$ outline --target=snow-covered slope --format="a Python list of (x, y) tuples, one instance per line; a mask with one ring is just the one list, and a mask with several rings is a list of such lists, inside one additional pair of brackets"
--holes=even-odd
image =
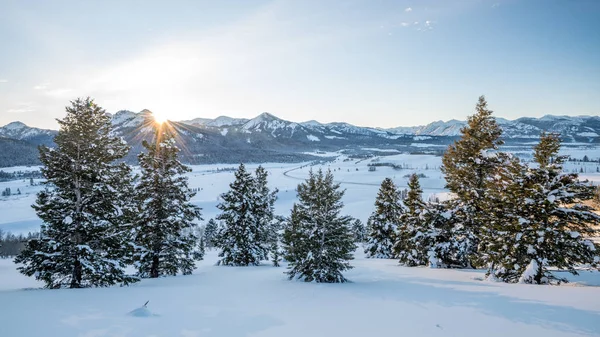
[(46, 138), (51, 138), (55, 136), (57, 132), (53, 130), (41, 129), (33, 127), (30, 127), (23, 123), (18, 121), (7, 124), (7, 125), (0, 127), (0, 137), (27, 141), (35, 139)]
[[(581, 141), (585, 138), (595, 138), (600, 137), (600, 117), (596, 116), (552, 116), (548, 115), (540, 118), (523, 117), (515, 120), (509, 120), (502, 118), (497, 118), (497, 121), (504, 131), (503, 136), (506, 138), (537, 138), (542, 131), (553, 132), (560, 133), (565, 141)], [(423, 126), (409, 127), (398, 127), (387, 130), (392, 132), (406, 134), (436, 136), (459, 136), (461, 128), (466, 125), (466, 121), (451, 120), (449, 121), (437, 121)]]

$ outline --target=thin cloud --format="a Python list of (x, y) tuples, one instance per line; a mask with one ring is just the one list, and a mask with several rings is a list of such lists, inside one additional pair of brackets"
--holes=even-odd
[(0, 83), (6, 83), (9, 81), (6, 79), (0, 79)]
[(406, 27), (410, 25), (410, 24), (406, 22), (402, 22), (400, 25), (403, 27)]
[(404, 11), (407, 12), (412, 12), (413, 11), (411, 7), (406, 8)]
[(50, 84), (51, 83), (43, 83), (39, 84), (33, 87), (34, 90), (43, 90), (47, 89)]
[(73, 90), (73, 89), (66, 88), (62, 88), (60, 89), (56, 89), (45, 91), (45, 93), (47, 96), (56, 97), (68, 97), (69, 95)]
[(6, 110), (7, 113), (12, 114), (16, 114), (27, 113), (36, 111), (35, 109), (31, 103), (18, 103), (16, 107)]

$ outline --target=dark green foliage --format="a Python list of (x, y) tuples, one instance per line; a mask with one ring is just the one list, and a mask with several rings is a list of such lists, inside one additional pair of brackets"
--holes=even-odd
[(365, 253), (367, 257), (376, 258), (394, 258), (395, 256), (393, 249), (396, 238), (396, 233), (401, 216), (403, 212), (400, 200), (400, 195), (394, 183), (390, 178), (385, 178), (381, 185), (375, 203), (375, 210), (368, 219), (368, 232)]
[(272, 192), (267, 187), (267, 174), (261, 166), (257, 170), (255, 179), (241, 163), (235, 174), (235, 181), (231, 183), (229, 192), (221, 195), (222, 202), (216, 206), (222, 211), (216, 218), (224, 223), (217, 239), (217, 245), (222, 251), (218, 254), (222, 258), (219, 264), (239, 266), (259, 265), (261, 260), (268, 260), (268, 255), (272, 240), (272, 226), (274, 219), (273, 210), (276, 190)]
[(184, 174), (192, 170), (177, 159), (179, 150), (167, 124), (163, 124), (158, 127), (155, 141), (142, 143), (148, 153), (142, 153), (138, 156), (141, 170), (141, 176), (140, 181), (136, 188), (136, 198), (139, 209), (135, 218), (135, 232), (134, 236), (135, 250), (135, 264), (141, 277), (147, 277), (154, 278), (167, 275), (175, 275), (179, 272), (190, 275), (195, 267), (194, 260), (202, 258), (204, 246), (198, 246), (198, 238), (195, 233), (196, 225), (194, 221), (201, 220), (200, 208), (190, 203), (190, 199), (195, 195), (188, 186), (188, 179)]
[(449, 146), (442, 159), (443, 164), (441, 168), (445, 176), (447, 188), (457, 196), (454, 208), (461, 208), (454, 214), (462, 225), (463, 233), (458, 234), (463, 238), (463, 242), (466, 246), (468, 259), (467, 264), (478, 265), (477, 254), (480, 232), (483, 225), (486, 211), (482, 204), (486, 197), (487, 187), (487, 179), (494, 174), (499, 164), (496, 157), (492, 151), (497, 150), (502, 143), (500, 139), (502, 131), (492, 116), (492, 111), (487, 108), (487, 103), (483, 95), (481, 96), (476, 106), (476, 113), (468, 118), (467, 124), (461, 131), (462, 137), (453, 144)]
[(352, 223), (351, 228), (354, 238), (355, 243), (364, 243), (366, 240), (368, 232), (366, 227), (359, 219), (355, 219)]
[(103, 109), (88, 98), (72, 101), (63, 120), (59, 120), (60, 130), (55, 139), (56, 149), (40, 147), (40, 159), (43, 165), (42, 172), (47, 187), (37, 195), (37, 199), (33, 207), (43, 222), (39, 239), (29, 241), (26, 248), (14, 261), (24, 265), (18, 268), (22, 273), (43, 281), (48, 288), (105, 286), (135, 282), (136, 278), (127, 276), (124, 271), (129, 226), (127, 222), (131, 203), (128, 189), (131, 185), (131, 174), (129, 166), (116, 163), (127, 154), (128, 147), (121, 139), (111, 136), (110, 118)]
[(206, 225), (204, 229), (204, 232), (203, 239), (206, 247), (211, 248), (215, 247), (216, 245), (216, 241), (220, 228), (219, 224), (213, 219), (211, 218)]
[(425, 208), (425, 204), (422, 199), (422, 190), (420, 186), (418, 175), (414, 174), (410, 176), (408, 184), (409, 189), (406, 198), (404, 199), (405, 211), (400, 217), (397, 238), (394, 248), (395, 255), (399, 258), (401, 264), (408, 266), (428, 265), (428, 251), (432, 244), (426, 235), (428, 231), (428, 224), (422, 216)]
[[(593, 198), (593, 187), (587, 182), (580, 182), (576, 174), (563, 174), (562, 167), (565, 158), (558, 155), (560, 140), (556, 134), (543, 134), (536, 148), (534, 157), (539, 166), (532, 168), (507, 167), (500, 172), (508, 172), (510, 178), (498, 181), (504, 183), (505, 192), (497, 193), (497, 204), (502, 203), (503, 212), (491, 217), (494, 230), (485, 241), (492, 256), (488, 274), (508, 282), (541, 283), (558, 283), (568, 281), (549, 271), (551, 267), (577, 274), (576, 265), (583, 264), (598, 268), (598, 245), (589, 239), (598, 235), (597, 227), (600, 223), (600, 216), (593, 212), (594, 208), (582, 203)], [(492, 234), (503, 238), (501, 243), (490, 238)]]
[(353, 267), (348, 263), (352, 258), (352, 253), (355, 248), (352, 232), (350, 228), (352, 217), (339, 215), (343, 205), (341, 201), (344, 191), (339, 189), (339, 184), (334, 183), (331, 170), (325, 174), (320, 170), (316, 173), (310, 171), (308, 179), (297, 186), (298, 202), (294, 204), (289, 221), (284, 231), (283, 240), (285, 258), (288, 262), (288, 275), (290, 279), (294, 278), (308, 282), (318, 282), (335, 283), (347, 281), (342, 272)]

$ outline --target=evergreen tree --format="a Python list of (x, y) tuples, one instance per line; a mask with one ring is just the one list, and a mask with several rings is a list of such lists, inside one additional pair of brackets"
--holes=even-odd
[(372, 258), (394, 258), (395, 256), (393, 249), (396, 238), (397, 227), (402, 213), (402, 206), (400, 200), (400, 195), (393, 181), (389, 178), (385, 178), (380, 187), (375, 203), (375, 210), (368, 219), (368, 225), (369, 231), (365, 251), (366, 256)]
[(143, 145), (147, 152), (138, 155), (141, 172), (140, 182), (137, 187), (137, 198), (139, 202), (139, 211), (135, 221), (135, 233), (134, 237), (136, 266), (141, 277), (155, 278), (167, 275), (175, 275), (179, 272), (190, 275), (195, 267), (194, 259), (201, 258), (198, 251), (198, 239), (195, 233), (196, 225), (194, 220), (201, 220), (200, 208), (190, 203), (191, 198), (195, 195), (188, 186), (188, 179), (184, 174), (192, 170), (180, 162), (177, 157), (179, 150), (168, 124), (162, 124), (157, 127), (155, 138), (153, 142), (144, 141)]
[(334, 183), (331, 171), (324, 174), (320, 169), (316, 174), (311, 170), (308, 179), (297, 187), (299, 201), (293, 206), (289, 223), (284, 230), (283, 241), (285, 258), (289, 263), (287, 273), (290, 279), (296, 278), (308, 282), (318, 282), (335, 283), (347, 281), (342, 272), (351, 268), (349, 260), (353, 259), (352, 252), (356, 247), (353, 242), (353, 237), (350, 227), (352, 218), (348, 216), (341, 216), (340, 212), (343, 206), (341, 199), (344, 193), (339, 184)]
[(238, 266), (259, 265), (261, 260), (267, 260), (270, 246), (266, 238), (268, 229), (264, 227), (265, 214), (257, 214), (257, 198), (262, 192), (257, 190), (258, 185), (242, 163), (235, 173), (235, 181), (231, 183), (229, 191), (221, 195), (222, 202), (216, 206), (222, 211), (215, 219), (223, 221), (224, 226), (220, 232), (217, 241), (217, 246), (222, 250), (218, 255), (223, 258), (219, 261), (220, 264)]
[(213, 219), (211, 218), (206, 225), (204, 230), (204, 234), (203, 238), (205, 243), (205, 246), (211, 248), (216, 246), (216, 239), (217, 239), (220, 228), (219, 224)]
[(428, 202), (423, 209), (423, 211), (420, 215), (423, 225), (423, 234), (420, 235), (423, 248), (422, 251), (427, 250), (428, 265), (432, 268), (442, 268), (463, 267), (462, 263), (466, 258), (460, 254), (465, 251), (462, 246), (463, 242), (458, 238), (456, 226), (454, 216), (447, 203)]
[(123, 140), (112, 136), (110, 118), (103, 109), (89, 98), (72, 101), (63, 120), (58, 120), (60, 130), (54, 140), (57, 148), (40, 147), (41, 172), (45, 179), (46, 188), (38, 193), (36, 201), (33, 207), (43, 222), (39, 239), (30, 240), (23, 252), (14, 261), (22, 265), (18, 270), (28, 276), (34, 276), (49, 288), (107, 286), (114, 284), (127, 284), (138, 280), (124, 273), (127, 252), (128, 226), (126, 222), (131, 211), (131, 171), (126, 164), (118, 163), (130, 150)]
[(281, 254), (278, 241), (274, 241), (271, 245), (270, 249), (271, 259), (272, 262), (274, 267), (278, 267), (280, 266), (281, 258)]
[(425, 205), (422, 199), (422, 190), (420, 186), (419, 179), (416, 174), (412, 174), (409, 179), (408, 186), (409, 187), (406, 199), (404, 199), (405, 211), (400, 217), (397, 239), (394, 249), (396, 255), (399, 259), (401, 264), (408, 266), (413, 266), (426, 265), (428, 262), (428, 251), (432, 244), (426, 235), (428, 231), (428, 225), (422, 217)]
[(560, 142), (558, 135), (552, 134), (543, 134), (535, 150), (534, 158), (538, 166), (528, 169), (527, 173), (519, 183), (522, 192), (518, 201), (518, 220), (505, 231), (512, 234), (508, 243), (512, 249), (501, 252), (506, 256), (495, 270), (496, 276), (508, 282), (519, 282), (540, 284), (544, 283), (567, 282), (566, 278), (558, 277), (556, 273), (549, 272), (551, 267), (577, 275), (576, 265), (583, 264), (599, 268), (598, 247), (591, 239), (599, 234), (597, 228), (600, 223), (600, 217), (591, 206), (583, 203), (593, 198), (593, 187), (587, 182), (579, 182), (577, 174), (566, 174), (561, 171), (566, 157), (559, 156)]
[(468, 118), (467, 125), (461, 129), (462, 138), (449, 146), (442, 159), (443, 164), (441, 168), (447, 182), (446, 187), (457, 196), (455, 203), (452, 207), (456, 209), (454, 215), (461, 223), (462, 233), (457, 233), (463, 240), (463, 244), (467, 250), (464, 254), (469, 257), (465, 264), (477, 265), (479, 238), (484, 221), (486, 210), (483, 204), (487, 191), (487, 179), (493, 175), (499, 164), (497, 159), (493, 152), (503, 143), (500, 138), (502, 131), (492, 116), (492, 111), (488, 109), (485, 97), (481, 96), (476, 106), (476, 113)]
[(351, 227), (354, 237), (355, 244), (356, 243), (364, 243), (367, 237), (367, 229), (364, 224), (359, 220), (361, 219), (355, 219), (352, 223)]
[[(269, 247), (278, 241), (279, 222), (274, 213), (274, 205), (277, 199), (278, 190), (275, 188), (272, 192), (268, 186), (268, 172), (260, 165), (255, 172), (255, 178), (254, 180), (256, 192), (254, 196), (253, 207), (252, 212), (256, 222), (255, 226), (257, 227), (259, 233), (262, 233), (262, 237), (258, 238), (258, 241), (262, 242), (262, 247)], [(265, 255), (261, 260), (268, 260), (268, 255)]]
[(488, 191), (483, 202), (484, 208), (488, 210), (485, 215), (485, 223), (480, 232), (479, 261), (488, 268), (487, 276), (493, 279), (501, 279), (506, 280), (517, 277), (517, 272), (513, 266), (519, 266), (524, 247), (519, 240), (519, 234), (523, 225), (529, 221), (522, 210), (527, 198), (527, 191), (531, 189), (531, 180), (527, 178), (527, 167), (521, 164), (518, 158), (502, 153), (499, 157), (502, 163), (494, 175), (488, 179)]

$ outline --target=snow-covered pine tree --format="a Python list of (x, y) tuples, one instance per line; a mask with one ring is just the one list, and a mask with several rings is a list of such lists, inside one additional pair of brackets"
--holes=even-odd
[(128, 153), (129, 148), (123, 140), (111, 135), (111, 121), (106, 112), (89, 98), (83, 99), (79, 98), (71, 102), (71, 106), (66, 107), (67, 115), (59, 123), (60, 129), (54, 140), (57, 148), (40, 147), (41, 171), (45, 179), (46, 188), (38, 194), (33, 207), (43, 222), (39, 239), (30, 240), (23, 252), (14, 261), (22, 265), (18, 271), (44, 282), (48, 288), (105, 286), (135, 282), (137, 278), (126, 275), (124, 270), (127, 252), (129, 227), (127, 222), (132, 211), (131, 192), (132, 178), (129, 166), (118, 162)]
[(195, 234), (196, 220), (201, 220), (201, 209), (190, 202), (195, 193), (188, 187), (188, 179), (184, 174), (192, 170), (180, 162), (177, 157), (179, 152), (173, 133), (168, 124), (164, 123), (157, 126), (155, 138), (152, 142), (143, 141), (143, 145), (147, 152), (138, 155), (141, 172), (140, 181), (136, 189), (139, 206), (139, 211), (135, 223), (135, 232), (134, 236), (135, 250), (134, 258), (138, 273), (142, 277), (156, 278), (161, 276), (174, 275), (180, 272), (185, 275), (191, 274), (195, 266), (194, 259), (199, 258), (198, 251), (198, 239)]
[(399, 226), (397, 231), (396, 242), (393, 248), (396, 256), (399, 258), (401, 264), (408, 266), (428, 265), (428, 251), (432, 244), (427, 234), (429, 230), (428, 225), (422, 217), (425, 205), (422, 199), (422, 190), (420, 186), (419, 179), (416, 174), (412, 174), (409, 179), (407, 196), (404, 200), (405, 210), (399, 219)]
[(364, 243), (367, 237), (367, 229), (360, 219), (355, 219), (352, 223), (351, 227), (354, 237), (355, 244), (356, 243)]
[(211, 248), (215, 247), (216, 245), (216, 241), (215, 241), (218, 235), (220, 228), (219, 224), (213, 219), (211, 218), (206, 225), (204, 229), (204, 242), (206, 247)]
[(538, 166), (529, 170), (528, 178), (534, 183), (527, 184), (528, 189), (524, 205), (524, 221), (520, 233), (517, 233), (520, 244), (526, 246), (525, 253), (517, 256), (520, 261), (518, 271), (520, 275), (519, 282), (540, 284), (542, 283), (567, 282), (566, 278), (559, 277), (548, 269), (555, 268), (577, 275), (576, 266), (587, 265), (598, 269), (600, 263), (598, 251), (600, 247), (590, 239), (599, 235), (600, 216), (591, 207), (583, 202), (593, 199), (593, 186), (586, 181), (579, 181), (576, 173), (566, 174), (561, 171), (565, 158), (559, 155), (560, 139), (557, 134), (542, 134), (539, 144), (535, 148), (534, 158)]
[(341, 199), (344, 193), (339, 184), (334, 183), (331, 171), (324, 174), (320, 169), (316, 174), (311, 170), (308, 178), (305, 182), (298, 185), (297, 190), (299, 201), (294, 204), (289, 222), (286, 226), (283, 237), (284, 250), (289, 269), (287, 273), (290, 279), (296, 278), (308, 282), (338, 283), (347, 281), (342, 272), (352, 268), (349, 262), (352, 258), (352, 253), (356, 247), (353, 241), (353, 237), (350, 227), (352, 217), (339, 215), (343, 205)]
[(219, 232), (216, 245), (221, 249), (219, 255), (222, 259), (218, 262), (225, 265), (240, 266), (259, 265), (261, 260), (267, 260), (270, 246), (265, 238), (266, 234), (262, 222), (258, 220), (255, 212), (257, 208), (256, 203), (259, 193), (255, 180), (242, 163), (235, 173), (235, 179), (231, 184), (228, 192), (221, 195), (222, 202), (216, 206), (222, 211), (215, 219), (222, 221), (223, 227)]
[(483, 208), (487, 210), (485, 214), (485, 225), (481, 228), (479, 245), (478, 249), (480, 262), (487, 267), (487, 277), (492, 279), (509, 280), (516, 280), (518, 276), (518, 270), (524, 251), (525, 247), (519, 239), (522, 235), (521, 228), (529, 222), (523, 211), (523, 207), (528, 197), (526, 192), (531, 190), (531, 179), (527, 179), (527, 167), (521, 163), (519, 159), (509, 154), (500, 153), (498, 157), (502, 164), (498, 168), (495, 174), (488, 179), (488, 190), (482, 204)]
[(400, 195), (396, 186), (390, 178), (385, 178), (382, 182), (375, 201), (375, 210), (368, 219), (368, 226), (369, 230), (366, 241), (365, 250), (366, 257), (373, 258), (382, 258), (389, 259), (395, 257), (393, 248), (396, 241), (396, 234), (400, 218), (403, 212)]
[[(256, 169), (254, 181), (256, 190), (254, 198), (252, 212), (256, 222), (255, 226), (258, 228), (258, 232), (262, 234), (258, 241), (263, 241), (263, 247), (270, 247), (279, 241), (279, 222), (274, 213), (274, 205), (277, 199), (278, 188), (271, 191), (268, 185), (268, 173), (261, 165)], [(262, 260), (268, 260), (268, 253), (261, 259)]]
[(434, 268), (447, 268), (462, 267), (462, 261), (464, 261), (464, 257), (460, 256), (461, 248), (461, 240), (457, 240), (456, 229), (452, 212), (449, 208), (447, 203), (430, 202), (426, 203), (420, 216), (423, 224), (423, 232), (421, 241), (426, 246), (428, 263), (429, 267)]
[(465, 254), (469, 258), (464, 264), (479, 265), (477, 249), (479, 242), (479, 235), (484, 222), (485, 210), (482, 203), (485, 198), (487, 190), (486, 181), (496, 170), (498, 163), (497, 158), (492, 153), (503, 143), (500, 138), (502, 131), (492, 116), (492, 111), (488, 109), (485, 97), (481, 96), (476, 106), (476, 113), (468, 118), (466, 126), (461, 129), (462, 137), (453, 144), (449, 146), (442, 159), (443, 164), (441, 168), (447, 182), (446, 187), (456, 195), (455, 205), (451, 206), (457, 211), (453, 214), (459, 221), (464, 232), (456, 234), (464, 239), (462, 245), (467, 248)]

